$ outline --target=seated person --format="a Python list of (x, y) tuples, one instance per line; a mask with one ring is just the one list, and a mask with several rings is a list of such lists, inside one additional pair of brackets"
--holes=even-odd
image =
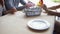
[[(52, 15), (60, 17), (60, 13), (58, 12), (54, 12), (48, 9), (50, 9), (55, 10), (59, 8), (60, 8), (60, 5), (55, 6), (48, 8), (47, 8), (45, 4), (41, 7), (46, 11), (47, 14), (48, 12), (48, 15)], [(60, 22), (56, 21), (55, 24), (54, 30), (54, 34), (60, 34)]]
[[(27, 7), (30, 7), (34, 5), (33, 3), (27, 3), (23, 0), (4, 0), (5, 2), (5, 6), (7, 11), (6, 11), (2, 13), (5, 14), (9, 13), (14, 14), (14, 12), (18, 11), (16, 10), (21, 10)], [(19, 7), (18, 6), (19, 3), (23, 4), (23, 6)]]

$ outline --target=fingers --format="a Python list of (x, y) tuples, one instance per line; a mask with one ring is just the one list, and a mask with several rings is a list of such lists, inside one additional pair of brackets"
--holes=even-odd
[(47, 8), (48, 7), (44, 4), (43, 3), (42, 8), (46, 10)]
[(27, 3), (26, 6), (29, 7), (36, 5), (32, 3)]

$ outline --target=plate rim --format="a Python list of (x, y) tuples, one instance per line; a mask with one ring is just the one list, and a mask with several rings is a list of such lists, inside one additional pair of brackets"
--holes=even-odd
[[(44, 30), (49, 28), (50, 27), (50, 23), (46, 20), (42, 19), (32, 19), (34, 20), (29, 20), (27, 24), (28, 27), (33, 29), (36, 30)], [(31, 27), (32, 26), (28, 24), (33, 21), (35, 20), (40, 20), (46, 22), (48, 24), (49, 24), (47, 28), (42, 29), (38, 29)]]

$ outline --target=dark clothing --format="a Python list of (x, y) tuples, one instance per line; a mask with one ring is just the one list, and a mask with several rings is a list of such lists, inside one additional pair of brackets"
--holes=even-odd
[(24, 7), (25, 6), (18, 7), (19, 2), (20, 3), (24, 5), (27, 4), (22, 0), (5, 0), (5, 5), (7, 10), (8, 10), (14, 7), (17, 9), (23, 9)]
[(55, 27), (54, 31), (58, 34), (60, 34), (60, 22), (56, 21), (55, 20), (55, 25), (54, 29)]

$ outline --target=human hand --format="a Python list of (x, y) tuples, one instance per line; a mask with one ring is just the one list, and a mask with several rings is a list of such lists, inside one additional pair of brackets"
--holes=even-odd
[(47, 9), (47, 7), (44, 3), (41, 7), (45, 10)]
[(33, 3), (27, 3), (26, 6), (26, 7), (30, 8), (29, 7), (35, 6), (35, 4)]
[(45, 4), (44, 3), (41, 7), (46, 11), (43, 13), (48, 13), (49, 10)]
[(7, 11), (11, 14), (14, 14), (17, 10), (15, 7), (9, 10)]

